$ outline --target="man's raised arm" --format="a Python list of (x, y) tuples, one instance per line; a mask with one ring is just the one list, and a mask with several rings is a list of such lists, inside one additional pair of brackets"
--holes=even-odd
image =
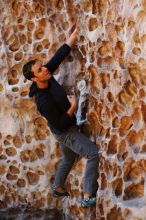
[(77, 30), (76, 28), (67, 40), (66, 43), (65, 43), (57, 50), (55, 54), (45, 66), (46, 67), (47, 67), (50, 73), (53, 74), (57, 68), (58, 68), (62, 61), (66, 58), (69, 53), (71, 49), (74, 45), (75, 42), (77, 38)]
[(75, 29), (68, 39), (67, 40), (66, 44), (71, 48), (73, 47), (77, 39), (77, 28), (75, 28)]

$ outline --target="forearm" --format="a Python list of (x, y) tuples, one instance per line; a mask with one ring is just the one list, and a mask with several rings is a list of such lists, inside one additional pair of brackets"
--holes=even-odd
[(47, 67), (50, 73), (53, 74), (56, 69), (58, 68), (61, 63), (68, 55), (71, 49), (74, 45), (74, 44), (77, 39), (77, 29), (74, 30), (74, 31), (64, 44), (57, 50), (55, 54), (51, 59), (45, 66), (46, 67)]
[(66, 113), (72, 118), (75, 112), (76, 108), (76, 106), (72, 105), (71, 106)]
[(56, 69), (58, 68), (61, 63), (68, 55), (71, 49), (69, 45), (65, 44), (64, 44), (56, 51), (55, 55), (51, 58), (51, 60), (44, 66), (47, 67), (50, 73), (53, 74)]
[(73, 47), (77, 38), (75, 37), (77, 36), (71, 36), (66, 42), (66, 43), (70, 48), (74, 48)]
[(75, 28), (75, 29), (68, 39), (67, 40), (66, 44), (68, 44), (68, 46), (72, 48), (74, 45), (77, 39), (77, 28)]

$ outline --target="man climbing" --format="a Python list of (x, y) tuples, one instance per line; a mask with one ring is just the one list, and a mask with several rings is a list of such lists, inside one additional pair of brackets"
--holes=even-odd
[(88, 207), (92, 206), (96, 204), (96, 194), (98, 187), (97, 179), (99, 175), (98, 171), (99, 163), (98, 149), (96, 145), (89, 140), (85, 135), (79, 132), (77, 127), (76, 122), (75, 112), (77, 108), (77, 102), (74, 96), (67, 96), (63, 88), (55, 79), (52, 75), (54, 72), (69, 53), (74, 44), (77, 39), (77, 29), (75, 29), (66, 42), (59, 48), (55, 54), (46, 65), (41, 65), (40, 61), (34, 60), (30, 61), (24, 65), (23, 70), (24, 77), (29, 80), (33, 81), (33, 82), (30, 88), (29, 96), (31, 97), (35, 96), (35, 101), (38, 109), (42, 116), (46, 118), (49, 126), (56, 139), (59, 141), (62, 154), (62, 160), (60, 166), (57, 171), (55, 177), (53, 191), (54, 197), (69, 196), (68, 192), (65, 189), (65, 182), (68, 175), (73, 165), (76, 158), (81, 155), (87, 158), (84, 181), (84, 197), (81, 202), (82, 207)]

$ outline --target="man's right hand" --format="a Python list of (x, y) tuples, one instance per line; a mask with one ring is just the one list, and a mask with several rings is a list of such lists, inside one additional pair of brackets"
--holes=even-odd
[(72, 118), (74, 114), (75, 110), (76, 112), (77, 106), (77, 102), (75, 96), (68, 95), (67, 97), (71, 105), (67, 112), (68, 115)]
[(72, 106), (76, 108), (77, 108), (77, 101), (74, 95), (67, 95), (67, 97), (71, 105)]
[[(73, 28), (74, 29), (69, 38), (67, 39), (66, 43), (71, 47), (72, 49), (77, 39), (77, 36), (78, 36), (78, 28), (76, 27), (76, 25)], [(75, 28), (75, 29), (74, 28)]]

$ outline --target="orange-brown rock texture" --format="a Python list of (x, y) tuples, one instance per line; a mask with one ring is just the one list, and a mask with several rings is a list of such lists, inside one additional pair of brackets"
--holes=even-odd
[[(6, 210), (13, 207), (24, 206), (44, 209), (49, 208), (61, 209), (74, 220), (137, 220), (142, 220), (146, 219), (146, 132), (146, 22), (146, 0), (18, 0), (1, 0), (0, 7), (0, 133), (0, 210)], [(83, 188), (83, 176), (86, 159), (81, 159), (74, 167), (67, 180), (67, 187), (72, 197), (62, 200), (53, 198), (51, 188), (56, 170), (59, 164), (61, 157), (58, 143), (51, 134), (46, 121), (37, 111), (33, 99), (28, 98), (28, 89), (30, 84), (22, 75), (23, 64), (32, 59), (40, 59), (42, 63), (47, 62), (61, 44), (66, 41), (69, 30), (76, 21), (79, 27), (78, 42), (70, 54), (55, 73), (55, 77), (65, 88), (69, 92), (75, 93), (79, 102), (77, 114), (78, 124), (85, 123), (84, 130), (91, 139), (100, 145), (100, 166), (99, 189), (97, 196), (97, 208), (82, 209), (79, 202)]]

